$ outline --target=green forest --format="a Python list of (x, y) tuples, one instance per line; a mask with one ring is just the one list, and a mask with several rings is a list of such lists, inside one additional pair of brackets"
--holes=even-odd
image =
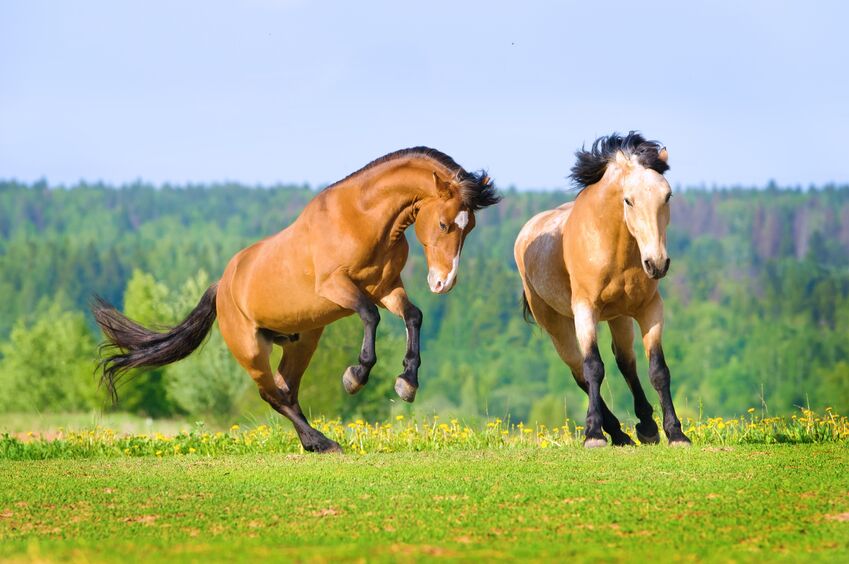
[[(95, 377), (99, 336), (87, 307), (94, 293), (104, 297), (136, 320), (156, 326), (172, 325), (187, 313), (237, 250), (288, 225), (316, 192), (308, 186), (253, 187), (235, 184), (160, 186), (138, 183), (117, 187), (87, 183), (64, 187), (1, 181), (0, 186), (0, 348), (0, 412), (69, 412), (95, 409), (118, 410), (153, 417), (187, 417), (225, 422), (267, 414), (250, 378), (235, 364), (216, 329), (200, 351), (173, 366), (135, 374), (119, 388), (120, 402), (114, 407)], [(752, 407), (770, 414), (787, 414), (801, 406), (849, 412), (849, 186), (783, 189), (772, 185), (759, 189), (675, 190), (668, 241), (671, 269), (661, 286), (666, 304), (665, 349), (679, 414), (692, 417), (737, 415)], [(378, 363), (365, 390), (353, 397), (343, 393), (341, 373), (358, 355), (362, 334), (361, 321), (350, 316), (327, 329), (301, 389), (302, 406), (312, 416), (379, 418), (397, 414), (439, 414), (473, 420), (489, 416), (556, 425), (566, 417), (583, 420), (586, 400), (542, 331), (521, 319), (521, 286), (512, 257), (512, 244), (521, 226), (534, 214), (574, 198), (574, 192), (505, 190), (503, 203), (477, 213), (477, 225), (465, 245), (456, 288), (444, 297), (428, 292), (424, 256), (410, 229), (411, 253), (404, 278), (411, 298), (423, 310), (421, 388), (413, 407), (398, 400), (392, 388), (404, 354), (404, 325), (384, 310), (378, 333)], [(612, 357), (605, 327), (600, 341), (607, 372), (602, 391), (616, 413), (630, 421), (633, 401)], [(649, 389), (645, 363), (641, 355), (640, 376)]]

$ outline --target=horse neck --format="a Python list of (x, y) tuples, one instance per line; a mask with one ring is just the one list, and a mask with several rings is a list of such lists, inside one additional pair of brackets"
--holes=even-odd
[(376, 226), (393, 241), (403, 235), (404, 230), (415, 222), (418, 207), (423, 201), (436, 197), (433, 176), (434, 170), (432, 166), (416, 162), (403, 162), (399, 163), (387, 163), (369, 172), (354, 185), (363, 207), (381, 219)]

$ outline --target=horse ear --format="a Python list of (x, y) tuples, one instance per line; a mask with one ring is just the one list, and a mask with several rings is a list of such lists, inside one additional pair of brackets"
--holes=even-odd
[(658, 153), (658, 158), (664, 162), (668, 162), (668, 152), (666, 148), (667, 147), (662, 147)]
[(623, 167), (628, 167), (632, 164), (630, 160), (622, 150), (618, 150), (615, 155), (615, 162), (618, 166)]
[(433, 172), (434, 183), (436, 190), (438, 196), (443, 199), (450, 199), (453, 195), (449, 183), (444, 181), (440, 179), (436, 172)]

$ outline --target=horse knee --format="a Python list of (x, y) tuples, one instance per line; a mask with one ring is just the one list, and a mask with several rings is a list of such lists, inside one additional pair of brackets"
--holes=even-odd
[(423, 316), (422, 312), (419, 308), (412, 304), (410, 304), (408, 310), (404, 313), (404, 317), (407, 324), (415, 328), (420, 328), (422, 324), (423, 320)]
[(380, 321), (380, 316), (378, 308), (374, 303), (364, 300), (364, 304), (358, 312), (363, 322), (367, 326), (372, 326), (376, 327)]

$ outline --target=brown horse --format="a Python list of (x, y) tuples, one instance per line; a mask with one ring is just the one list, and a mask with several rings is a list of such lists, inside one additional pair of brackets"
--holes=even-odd
[(600, 388), (605, 372), (598, 350), (596, 331), (599, 321), (607, 321), (611, 330), (616, 361), (633, 394), (639, 440), (644, 443), (658, 443), (658, 429), (637, 374), (633, 346), (635, 318), (640, 328), (649, 363), (650, 379), (660, 398), (664, 430), (671, 445), (689, 444), (674, 409), (670, 389), (670, 375), (662, 349), (663, 305), (657, 283), (667, 272), (670, 262), (666, 250), (666, 229), (670, 219), (669, 200), (672, 192), (663, 174), (668, 168), (668, 150), (632, 131), (625, 137), (615, 134), (597, 139), (590, 150), (580, 149), (571, 177), (582, 190), (574, 201), (533, 217), (521, 230), (513, 251), (523, 281), (525, 309), (552, 338), (555, 348), (589, 398), (584, 445), (590, 447), (607, 445), (602, 429), (610, 435), (614, 445), (634, 444), (601, 398)]
[[(378, 305), (403, 318), (408, 333), (403, 373), (396, 380), (395, 390), (404, 401), (413, 402), (418, 387), (419, 341), (422, 313), (408, 298), (400, 276), (409, 252), (405, 231), (411, 224), (424, 250), (429, 269), (427, 280), (433, 293), (448, 293), (457, 281), (458, 263), (464, 240), (475, 226), (474, 212), (501, 200), (485, 171), (470, 174), (447, 155), (423, 146), (388, 154), (319, 193), (288, 228), (237, 253), (228, 264), (221, 279), (207, 290), (198, 305), (181, 324), (165, 333), (154, 332), (130, 320), (101, 300), (93, 308), (95, 318), (107, 337), (113, 352), (102, 360), (103, 380), (114, 396), (115, 379), (130, 368), (161, 366), (185, 357), (201, 344), (217, 316), (222, 335), (233, 355), (255, 381), (264, 400), (292, 422), (306, 451), (339, 451), (341, 447), (310, 426), (298, 403), (299, 383), (315, 351), (325, 325), (357, 312), (364, 324), (364, 337), (358, 363), (344, 371), (343, 386), (351, 395), (364, 386), (376, 361), (375, 333), (379, 320)], [(282, 346), (284, 354), (276, 372), (272, 371), (269, 357), (273, 343)]]

